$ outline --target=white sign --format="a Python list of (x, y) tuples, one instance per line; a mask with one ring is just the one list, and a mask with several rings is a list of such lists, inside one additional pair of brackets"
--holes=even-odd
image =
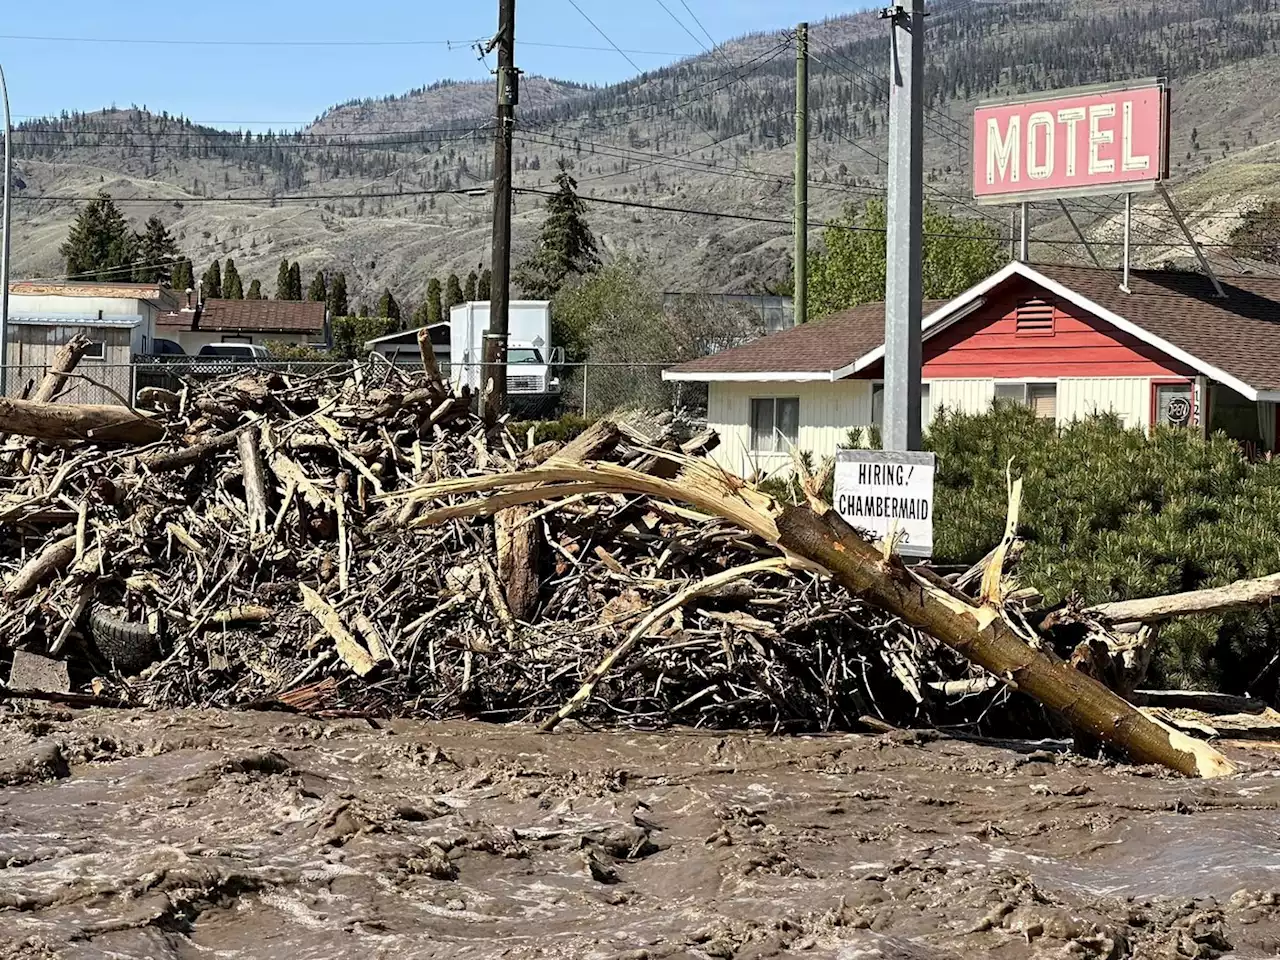
[(895, 529), (898, 534), (898, 553), (904, 556), (931, 557), (933, 546), (933, 489), (935, 458), (934, 453), (863, 450), (841, 450), (837, 452), (834, 480), (834, 505), (837, 512), (852, 526), (869, 532), (882, 541)]

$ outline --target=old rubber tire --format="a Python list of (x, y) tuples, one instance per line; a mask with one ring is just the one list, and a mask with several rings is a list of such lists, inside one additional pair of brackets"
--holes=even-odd
[(124, 675), (136, 674), (159, 658), (160, 649), (157, 637), (152, 634), (146, 622), (130, 621), (124, 611), (118, 608), (95, 603), (90, 608), (88, 615), (88, 633), (99, 653), (117, 670)]

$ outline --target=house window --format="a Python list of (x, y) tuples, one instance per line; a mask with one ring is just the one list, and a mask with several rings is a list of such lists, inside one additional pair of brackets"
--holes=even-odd
[(1039, 417), (1045, 419), (1056, 419), (1056, 383), (1050, 382), (1027, 383), (1023, 382), (1002, 382), (995, 384), (995, 400), (1015, 403), (1027, 406)]
[(91, 339), (88, 347), (83, 355), (83, 359), (104, 361), (106, 358), (106, 344), (105, 339)]
[[(874, 383), (872, 387), (872, 405), (871, 422), (874, 426), (883, 427), (884, 419), (884, 383)], [(930, 424), (932, 415), (930, 383), (921, 383), (921, 423), (922, 427)]]
[(1188, 383), (1174, 383), (1172, 384), (1157, 384), (1153, 386), (1154, 392), (1155, 420), (1159, 425), (1185, 428), (1192, 423), (1193, 403), (1192, 385)]
[(1017, 336), (1053, 336), (1055, 331), (1055, 309), (1052, 303), (1039, 299), (1031, 299), (1020, 302), (1015, 311), (1015, 331)]
[(773, 453), (787, 453), (798, 443), (799, 398), (752, 398), (751, 403), (751, 449), (756, 452)]

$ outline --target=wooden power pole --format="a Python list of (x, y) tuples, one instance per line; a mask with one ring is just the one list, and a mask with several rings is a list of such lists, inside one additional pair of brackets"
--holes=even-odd
[(504, 411), (507, 393), (507, 344), (509, 328), (512, 189), (512, 144), (515, 107), (518, 101), (519, 74), (514, 65), (515, 0), (499, 0), (498, 31), (488, 47), (497, 50), (497, 129), (496, 133), (493, 192), (492, 265), (489, 326), (484, 341), (484, 359), (482, 381), (493, 384), (485, 399), (485, 415), (491, 422)]
[(808, 83), (808, 23), (802, 22), (796, 28), (796, 117), (794, 212), (794, 324), (804, 324), (808, 318), (807, 302), (808, 286), (807, 258), (808, 182), (808, 116), (807, 105)]

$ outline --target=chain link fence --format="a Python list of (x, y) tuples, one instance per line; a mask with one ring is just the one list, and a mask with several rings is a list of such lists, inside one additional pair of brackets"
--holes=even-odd
[[(640, 363), (581, 363), (561, 365), (551, 368), (550, 389), (537, 394), (524, 394), (517, 388), (508, 394), (514, 416), (553, 419), (568, 413), (594, 417), (620, 412), (682, 410), (698, 415), (706, 413), (706, 384), (663, 381), (662, 371), (673, 363)], [(237, 371), (271, 371), (294, 378), (338, 376), (350, 372), (358, 361), (242, 360), (179, 357), (144, 358), (125, 365), (84, 360), (70, 376), (57, 401), (69, 403), (131, 405), (141, 388), (179, 389), (184, 380), (218, 377)], [(6, 370), (5, 394), (16, 397), (29, 396), (48, 369), (43, 365), (10, 365)], [(419, 357), (395, 357), (394, 366), (406, 369), (421, 370)], [(376, 372), (379, 365), (393, 363), (377, 356), (366, 369)], [(448, 379), (450, 372), (447, 362), (440, 371)]]

